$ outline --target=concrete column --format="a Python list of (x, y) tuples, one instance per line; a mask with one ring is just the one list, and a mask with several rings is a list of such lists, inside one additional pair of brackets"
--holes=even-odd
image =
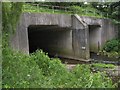
[(19, 49), (19, 50), (23, 52), (24, 53), (29, 54), (29, 48), (28, 35), (28, 24), (26, 19), (24, 18), (26, 17), (21, 17), (20, 21), (21, 20), (19, 23), (18, 32), (17, 30), (18, 35), (17, 33), (18, 37), (18, 42), (19, 44), (18, 43)]
[(20, 50), (25, 53), (29, 54), (29, 48), (28, 37), (28, 33), (27, 28), (22, 27), (24, 28), (22, 29), (21, 27), (21, 31), (20, 29), (18, 33), (19, 39), (19, 50)]
[(73, 15), (72, 18), (72, 31), (73, 29), (72, 34), (72, 46), (74, 54), (74, 57), (77, 58), (89, 59), (89, 41), (88, 43), (89, 39), (88, 41), (89, 37), (88, 34), (89, 36), (88, 29), (88, 25), (83, 22), (82, 21), (78, 15)]

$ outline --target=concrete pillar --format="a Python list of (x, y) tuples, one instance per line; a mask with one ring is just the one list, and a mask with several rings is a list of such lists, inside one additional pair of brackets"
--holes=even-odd
[(72, 45), (74, 53), (74, 57), (77, 58), (89, 59), (90, 55), (89, 54), (89, 42), (88, 38), (89, 40), (88, 26), (87, 24), (82, 21), (78, 15), (73, 15), (72, 18), (72, 31), (73, 29), (72, 34)]

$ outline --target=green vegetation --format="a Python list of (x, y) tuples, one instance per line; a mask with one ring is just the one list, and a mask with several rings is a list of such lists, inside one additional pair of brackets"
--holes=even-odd
[(31, 5), (29, 4), (24, 4), (23, 7), (23, 12), (27, 12), (38, 13), (44, 13), (42, 12), (47, 13), (62, 14), (72, 14), (76, 13), (82, 16), (86, 16), (97, 17), (101, 18), (102, 17), (100, 12), (94, 8), (89, 6), (87, 7), (74, 6), (70, 6), (68, 11), (62, 10), (57, 9), (57, 10), (50, 9), (46, 7), (42, 7), (32, 6), (32, 3)]
[(107, 64), (99, 63), (94, 63), (93, 62), (92, 67), (99, 68), (111, 68), (111, 69), (115, 68), (115, 65), (111, 64)]
[[(87, 2), (86, 4), (83, 2), (32, 2), (28, 3), (25, 3), (25, 7), (27, 8), (24, 8), (24, 11), (31, 12), (39, 12), (54, 13), (58, 13), (71, 14), (76, 13), (80, 15), (87, 16), (95, 17), (106, 18), (111, 18), (116, 24), (120, 24), (120, 19), (118, 18), (120, 14), (120, 2)], [(53, 12), (53, 8), (48, 7), (51, 6), (59, 6), (59, 8), (57, 7), (58, 9), (54, 11)], [(68, 8), (66, 12), (63, 8), (61, 10), (61, 7), (68, 7), (69, 9)], [(40, 8), (36, 6), (33, 5), (37, 4), (41, 6), (40, 7)], [(47, 7), (41, 7), (43, 5), (50, 5)], [(32, 9), (32, 10), (29, 9), (33, 8)]]
[(74, 14), (75, 13), (76, 13), (82, 16), (88, 16), (101, 18), (102, 16), (100, 12), (96, 9), (91, 6), (84, 7), (76, 6), (72, 6), (70, 7)]
[(120, 49), (119, 48), (120, 44), (120, 40), (118, 39), (111, 39), (113, 40), (108, 40), (105, 44), (102, 51), (99, 52), (99, 54), (108, 56), (109, 57), (119, 58), (120, 54)]
[(35, 87), (37, 88), (38, 86), (41, 87), (43, 80), (42, 82), (43, 78), (43, 77), (41, 69), (39, 69), (39, 68), (35, 61), (31, 60), (29, 56), (25, 55), (24, 55), (21, 53), (16, 52), (12, 53), (14, 52), (12, 51), (8, 48), (7, 48), (3, 50), (3, 61), (2, 65), (3, 69), (2, 74), (3, 72), (2, 78), (3, 76), (2, 80), (3, 78), (2, 82), (3, 88), (27, 88), (31, 87), (31, 88)]
[(26, 55), (19, 52), (14, 51), (9, 48), (3, 48), (3, 81), (2, 83), (4, 88), (94, 88), (111, 88), (115, 87), (112, 83), (111, 79), (107, 77), (105, 73), (99, 73), (101, 72), (93, 73), (90, 70), (90, 66), (88, 65), (77, 65), (71, 72), (65, 68), (67, 67), (61, 63), (59, 59), (50, 59), (42, 50), (38, 50), (34, 53), (30, 55)]
[(116, 39), (111, 40), (107, 41), (103, 48), (103, 50), (107, 51), (108, 52), (114, 51), (118, 52), (119, 50), (118, 46), (120, 45), (120, 41)]
[(15, 2), (17, 3), (11, 2), (12, 3), (6, 2), (8, 3), (2, 3), (2, 17), (3, 15), (2, 20), (3, 20), (2, 23), (3, 31), (8, 33), (12, 33), (15, 32), (17, 23), (19, 21), (19, 17), (22, 11), (22, 8), (21, 8), (23, 4), (24, 3)]
[[(36, 52), (29, 55), (24, 54), (18, 51), (15, 51), (10, 48), (9, 43), (9, 37), (12, 33), (11, 32), (15, 31), (15, 28), (19, 19), (19, 17), (22, 11), (25, 12), (37, 12), (38, 9), (34, 9), (35, 7), (23, 5), (23, 3), (11, 2), (7, 3), (3, 3), (2, 13), (3, 13), (3, 30), (2, 51), (3, 56), (2, 59), (3, 59), (2, 66), (2, 80), (3, 78), (2, 87), (5, 88), (113, 88), (116, 86), (114, 85), (113, 85), (112, 81), (110, 78), (109, 79), (105, 73), (99, 72), (94, 73), (89, 69), (91, 68), (90, 65), (78, 65), (71, 71), (67, 70), (65, 65), (62, 64), (58, 58), (54, 58), (54, 59), (49, 58), (47, 54), (46, 54), (41, 50), (37, 50)], [(49, 9), (42, 8), (41, 7), (40, 12), (53, 12), (53, 11)], [(28, 8), (26, 9), (22, 9), (24, 8)], [(81, 8), (80, 11), (82, 10)]]

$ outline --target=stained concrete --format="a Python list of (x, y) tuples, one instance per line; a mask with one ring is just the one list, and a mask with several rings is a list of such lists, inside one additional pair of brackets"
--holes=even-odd
[(98, 52), (100, 49), (101, 38), (101, 34), (99, 33), (101, 33), (101, 29), (98, 29), (101, 27), (94, 25), (89, 25), (89, 42), (90, 48), (90, 52)]
[(78, 15), (73, 15), (72, 18), (72, 23), (73, 35), (72, 39), (73, 37), (73, 47), (74, 55), (77, 57), (87, 59), (89, 58), (89, 48), (88, 33), (88, 27), (86, 23), (84, 23)]
[(52, 14), (34, 13), (23, 13), (20, 18), (20, 20), (18, 24), (16, 33), (11, 37), (11, 45), (13, 48), (21, 51), (28, 54), (31, 52), (32, 52), (39, 48), (42, 49), (50, 54), (52, 54), (69, 58), (79, 59), (83, 59), (88, 60), (90, 57), (90, 52), (98, 52), (98, 50), (102, 48), (105, 42), (110, 39), (114, 38), (117, 36), (116, 32), (117, 30), (115, 25), (108, 19), (101, 19), (89, 17), (85, 17), (76, 15), (72, 15), (56, 14)]

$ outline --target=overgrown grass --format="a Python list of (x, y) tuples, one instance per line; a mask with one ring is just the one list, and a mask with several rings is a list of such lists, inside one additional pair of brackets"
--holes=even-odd
[(116, 66), (112, 64), (108, 64), (98, 63), (93, 63), (92, 66), (96, 68), (107, 68), (114, 69), (115, 67)]
[(48, 13), (61, 14), (71, 14), (71, 12), (66, 12), (62, 10), (56, 10), (50, 9), (43, 7), (45, 8), (41, 7), (36, 8), (38, 7), (37, 6), (33, 6), (29, 4), (24, 4), (23, 7), (23, 12), (37, 13)]
[(101, 13), (97, 10), (94, 8), (90, 7), (86, 7), (82, 8), (84, 7), (74, 6), (70, 6), (70, 10), (67, 11), (63, 10), (55, 10), (44, 7), (41, 7), (33, 6), (29, 4), (24, 4), (23, 8), (23, 12), (38, 13), (47, 13), (62, 14), (74, 14), (75, 13), (80, 15), (81, 16), (87, 16), (101, 18), (103, 17)]

